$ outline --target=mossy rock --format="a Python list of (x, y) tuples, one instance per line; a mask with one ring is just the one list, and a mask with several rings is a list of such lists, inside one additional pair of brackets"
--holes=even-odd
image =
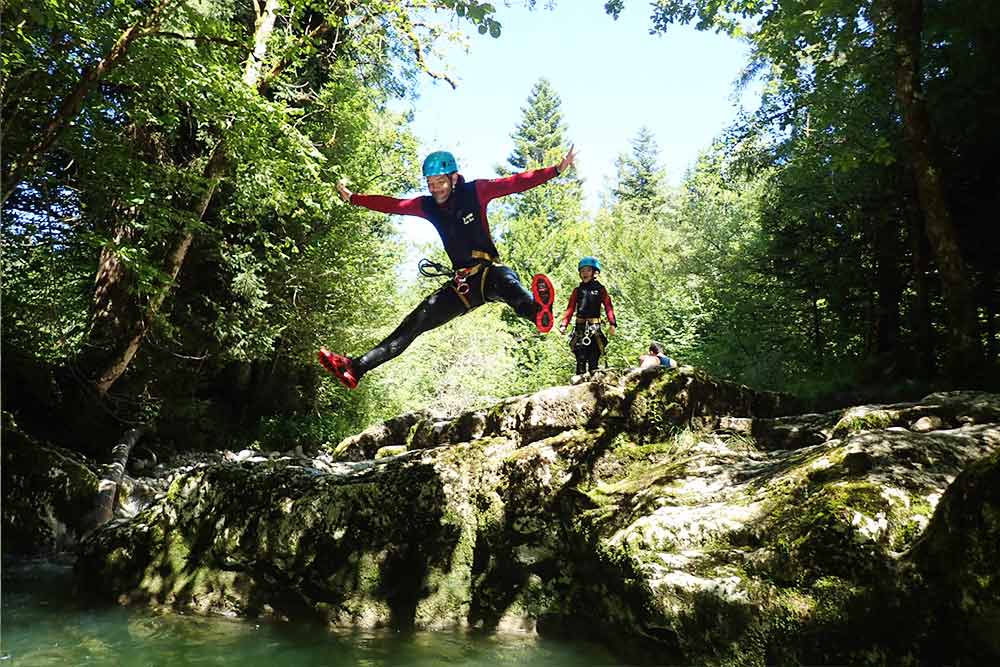
[(833, 429), (833, 438), (843, 438), (855, 433), (866, 431), (883, 429), (899, 424), (899, 415), (897, 411), (878, 408), (861, 407), (852, 409), (846, 412), (836, 424)]
[(924, 610), (933, 614), (935, 626), (928, 631), (939, 635), (943, 642), (959, 647), (969, 656), (969, 664), (995, 663), (1000, 656), (1000, 453), (995, 453), (975, 463), (962, 472), (944, 494), (928, 527), (908, 559), (917, 569), (925, 583), (927, 591), (921, 601), (933, 601), (932, 608)]
[(787, 497), (773, 499), (776, 511), (769, 517), (766, 540), (773, 548), (773, 559), (768, 563), (769, 575), (775, 579), (797, 585), (810, 585), (819, 577), (832, 576), (870, 585), (874, 579), (885, 575), (876, 564), (888, 561), (889, 521), (887, 517), (893, 510), (891, 501), (882, 495), (882, 487), (865, 481), (840, 481), (814, 488), (806, 486)]
[(376, 451), (374, 457), (376, 460), (389, 457), (397, 456), (406, 453), (408, 449), (407, 445), (403, 444), (404, 445), (395, 445), (383, 446)]
[(426, 411), (417, 411), (397, 416), (374, 425), (360, 433), (345, 438), (332, 449), (331, 454), (332, 459), (336, 461), (360, 461), (374, 458), (376, 451), (385, 446), (394, 446), (407, 444), (412, 427), (422, 420), (429, 418), (430, 413)]
[(630, 433), (646, 441), (662, 440), (672, 435), (682, 428), (705, 430), (716, 428), (724, 417), (772, 417), (788, 413), (797, 403), (791, 396), (770, 392), (757, 392), (744, 385), (712, 378), (690, 367), (676, 369), (651, 369), (629, 375), (625, 382), (627, 409), (627, 427)]
[(667, 371), (657, 374), (643, 375), (633, 384), (627, 386), (630, 399), (627, 416), (627, 430), (640, 441), (647, 442), (665, 439), (687, 426), (689, 415), (686, 389), (689, 379), (677, 371)]
[[(110, 595), (193, 610), (315, 619), (342, 627), (536, 629), (542, 634), (603, 638), (629, 661), (734, 666), (776, 664), (954, 664), (961, 651), (936, 655), (930, 642), (947, 612), (962, 622), (948, 634), (976, 646), (977, 665), (991, 657), (998, 566), (988, 547), (996, 544), (996, 456), (973, 476), (958, 473), (1000, 445), (1000, 431), (992, 424), (926, 433), (897, 428), (871, 430), (794, 449), (755, 447), (749, 434), (701, 430), (726, 415), (752, 418), (765, 409), (748, 389), (685, 370), (640, 374), (612, 387), (593, 382), (509, 399), (479, 413), (413, 422), (404, 440), (430, 446), (397, 456), (327, 467), (276, 461), (228, 463), (185, 473), (174, 482), (165, 497), (130, 521), (107, 526), (84, 543), (79, 580)], [(779, 423), (828, 437), (833, 421), (822, 415)], [(934, 516), (941, 534), (922, 536), (937, 503), (957, 475), (961, 485)], [(879, 409), (915, 415), (907, 405)]]
[(9, 419), (5, 419), (2, 435), (3, 484), (3, 547), (5, 553), (27, 555), (51, 553), (71, 548), (89, 524), (96, 501), (99, 483), (98, 477), (82, 456), (74, 452), (38, 442), (20, 431)]

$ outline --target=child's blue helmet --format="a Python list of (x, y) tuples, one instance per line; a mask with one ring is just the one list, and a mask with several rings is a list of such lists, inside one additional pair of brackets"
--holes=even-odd
[(580, 261), (578, 265), (578, 271), (585, 267), (590, 267), (599, 272), (601, 271), (601, 266), (600, 262), (596, 257), (590, 256), (584, 256)]
[(454, 157), (450, 152), (444, 151), (435, 151), (428, 155), (423, 162), (422, 171), (424, 177), (450, 174), (458, 171), (457, 163)]

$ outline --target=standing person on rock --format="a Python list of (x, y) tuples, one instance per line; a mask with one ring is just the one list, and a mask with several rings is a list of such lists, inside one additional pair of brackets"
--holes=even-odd
[(609, 325), (608, 335), (614, 335), (617, 324), (611, 299), (606, 288), (596, 279), (601, 270), (601, 263), (596, 257), (586, 256), (579, 261), (578, 268), (581, 282), (572, 292), (560, 326), (560, 332), (565, 333), (572, 317), (576, 315), (574, 331), (570, 338), (569, 344), (576, 358), (576, 374), (580, 375), (597, 369), (599, 357), (603, 354), (608, 340), (601, 328), (601, 307), (605, 309)]
[(572, 146), (558, 165), (498, 178), (467, 181), (458, 172), (457, 162), (451, 152), (435, 151), (424, 160), (422, 172), (430, 194), (410, 199), (352, 193), (342, 182), (338, 187), (341, 198), (346, 202), (384, 213), (420, 217), (430, 221), (438, 232), (451, 264), (451, 279), (423, 300), (386, 339), (362, 356), (349, 357), (333, 353), (323, 346), (318, 353), (319, 362), (346, 387), (353, 389), (365, 373), (399, 355), (419, 336), (486, 302), (504, 301), (523, 317), (533, 322), (540, 333), (547, 333), (553, 326), (552, 306), (555, 295), (551, 280), (543, 274), (533, 276), (530, 292), (522, 285), (518, 276), (512, 269), (500, 263), (487, 218), (487, 205), (493, 199), (538, 186), (567, 171), (574, 164), (575, 154)]

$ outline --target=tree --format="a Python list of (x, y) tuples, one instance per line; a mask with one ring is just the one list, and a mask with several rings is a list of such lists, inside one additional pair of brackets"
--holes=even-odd
[[(497, 170), (503, 175), (552, 165), (564, 156), (571, 143), (567, 138), (568, 130), (563, 119), (561, 108), (561, 98), (547, 79), (541, 78), (532, 87), (526, 104), (522, 109), (522, 119), (511, 136), (515, 147), (508, 158), (508, 165)], [(516, 218), (543, 218), (547, 228), (558, 226), (559, 218), (573, 202), (582, 200), (582, 182), (575, 171), (559, 178), (558, 182), (534, 189), (519, 197), (513, 209)]]
[[(952, 177), (944, 167), (946, 156), (972, 153), (968, 127), (980, 128), (974, 116), (992, 115), (984, 101), (997, 99), (997, 85), (985, 79), (976, 65), (962, 71), (954, 63), (971, 60), (985, 62), (992, 50), (982, 38), (985, 25), (996, 25), (1000, 18), (992, 6), (984, 12), (964, 0), (951, 0), (926, 6), (918, 0), (813, 3), (758, 0), (751, 2), (695, 0), (653, 2), (652, 32), (662, 33), (674, 22), (694, 23), (698, 29), (711, 29), (747, 39), (754, 48), (748, 75), (763, 73), (772, 84), (756, 117), (759, 128), (770, 127), (775, 144), (791, 148), (802, 140), (824, 148), (817, 156), (838, 170), (849, 171), (857, 166), (902, 164), (902, 169), (881, 179), (883, 184), (898, 184), (888, 218), (861, 231), (885, 266), (900, 230), (913, 228), (901, 218), (913, 206), (917, 210), (940, 276), (946, 315), (948, 373), (953, 380), (965, 380), (975, 369), (984, 336), (977, 320), (977, 306), (993, 313), (995, 301), (986, 290), (976, 290), (973, 265), (980, 266), (978, 281), (990, 283), (993, 272), (973, 256), (968, 239), (984, 237), (981, 224), (955, 222), (956, 188), (949, 184), (969, 179)], [(881, 345), (892, 345), (893, 311), (902, 286), (892, 284), (890, 268), (880, 273), (878, 316)], [(964, 111), (963, 122), (948, 114), (935, 114), (925, 101), (934, 90), (934, 99), (946, 106), (963, 90), (976, 90), (981, 99), (977, 111)], [(622, 10), (625, 2), (616, 0), (605, 5), (613, 16)], [(864, 201), (864, 186), (852, 183), (850, 190)], [(977, 192), (963, 195), (982, 198), (990, 189), (983, 184)], [(990, 132), (979, 130), (979, 141), (993, 142)], [(961, 122), (965, 130), (954, 135), (947, 129)], [(895, 176), (900, 172), (914, 183), (909, 188)], [(965, 164), (952, 162), (958, 175), (966, 172)], [(948, 146), (934, 145), (951, 135)], [(986, 341), (992, 346), (996, 334), (989, 334)]]
[[(568, 293), (569, 285), (575, 284), (576, 262), (585, 249), (589, 230), (582, 203), (582, 184), (574, 169), (541, 186), (507, 199), (493, 219), (501, 255), (526, 281), (534, 273), (542, 272), (551, 275), (556, 286), (557, 299)], [(568, 129), (562, 119), (560, 98), (547, 80), (541, 78), (532, 88), (522, 112), (523, 116), (512, 134), (514, 149), (508, 159), (509, 165), (498, 170), (503, 174), (557, 164), (569, 149)], [(524, 392), (564, 380), (564, 351), (557, 336), (539, 337), (526, 330), (525, 323), (506, 309), (501, 315), (515, 344), (513, 350), (519, 372), (514, 390)]]
[(529, 94), (526, 105), (522, 109), (522, 120), (518, 123), (512, 136), (514, 148), (507, 160), (512, 170), (523, 171), (548, 164), (552, 155), (563, 152), (567, 146), (566, 129), (561, 110), (561, 99), (548, 80), (543, 77), (534, 84)]
[[(7, 154), (3, 170), (2, 185), (2, 201), (6, 201), (28, 171), (32, 170), (42, 155), (52, 149), (64, 129), (79, 113), (88, 95), (93, 91), (108, 72), (125, 59), (134, 42), (138, 39), (155, 33), (163, 21), (184, 0), (162, 0), (145, 12), (141, 11), (139, 20), (129, 25), (119, 34), (105, 54), (91, 66), (85, 67), (83, 74), (60, 102), (56, 111), (44, 123), (35, 140), (22, 147), (15, 143), (13, 160)], [(62, 19), (65, 9), (56, 4), (43, 5), (42, 12), (49, 11)], [(25, 18), (27, 8), (18, 3), (11, 10), (15, 17), (20, 16)], [(16, 29), (17, 37), (29, 43), (23, 32), (25, 20), (21, 20)], [(37, 18), (39, 14), (37, 7), (31, 18)], [(12, 152), (8, 142), (6, 153)], [(29, 64), (22, 60), (21, 66)]]
[(978, 373), (982, 360), (982, 354), (974, 291), (946, 195), (939, 162), (934, 155), (933, 129), (926, 106), (921, 73), (922, 30), (924, 9), (923, 0), (892, 0), (872, 9), (878, 22), (893, 39), (892, 46), (896, 56), (896, 95), (902, 114), (902, 121), (916, 185), (917, 196), (923, 216), (926, 230), (941, 275), (944, 297), (948, 308), (949, 364), (952, 377), (961, 380)]
[[(119, 208), (99, 264), (94, 301), (93, 351), (115, 344), (91, 364), (94, 387), (101, 395), (124, 373), (159, 312), (203, 223), (222, 180), (238, 175), (239, 167), (262, 153), (250, 141), (262, 140), (315, 170), (322, 169), (323, 153), (294, 127), (295, 107), (275, 88), (290, 83), (323, 85), (312, 76), (313, 66), (353, 58), (368, 48), (385, 60), (392, 55), (383, 36), (399, 35), (411, 47), (416, 66), (423, 65), (423, 47), (412, 17), (404, 7), (354, 7), (346, 24), (351, 39), (344, 41), (340, 26), (349, 10), (332, 1), (325, 8), (296, 0), (269, 0), (254, 7), (254, 14), (232, 13), (226, 4), (205, 3), (194, 8), (178, 0), (165, 0), (122, 30), (105, 53), (81, 54), (94, 60), (78, 83), (72, 84), (50, 120), (5, 114), (5, 136), (12, 134), (11, 125), (30, 137), (33, 122), (45, 125), (38, 141), (6, 153), (4, 199), (35, 164), (54, 147), (63, 130), (83, 112), (82, 126), (103, 122), (98, 114), (111, 113), (114, 124), (124, 125), (140, 143), (138, 153), (154, 171), (170, 163), (171, 155), (142, 149), (152, 141), (172, 140), (168, 134), (179, 127), (177, 110), (199, 124), (180, 128), (190, 133), (167, 150), (185, 153), (183, 162), (170, 165), (183, 171), (188, 190), (169, 193), (173, 204), (157, 211), (175, 217), (173, 233), (166, 229), (165, 243), (140, 289), (149, 292), (141, 306), (129, 302), (137, 288), (117, 249), (138, 238), (132, 231), (140, 218), (149, 218), (151, 197), (132, 195), (135, 205)], [(44, 31), (51, 22), (17, 5), (13, 12), (25, 15), (18, 32), (26, 52), (37, 42), (30, 30)], [(494, 25), (489, 6), (473, 2), (443, 3), (490, 30)], [(138, 93), (134, 86), (156, 70), (159, 80), (143, 84), (164, 94), (163, 80), (178, 79), (179, 90), (159, 97)], [(70, 36), (78, 5), (49, 4), (68, 23), (51, 28), (52, 33)], [(11, 58), (13, 85), (29, 85), (32, 58)], [(95, 154), (86, 155), (100, 126), (74, 138), (83, 152), (78, 158), (86, 165)], [(215, 108), (197, 107), (191, 96), (214, 98)], [(116, 15), (97, 28), (116, 32)], [(159, 30), (168, 13), (173, 31)], [(22, 188), (29, 198), (38, 179)], [(270, 142), (265, 135), (272, 132), (286, 137)], [(104, 95), (91, 96), (99, 84), (104, 86)], [(220, 117), (219, 109), (233, 109), (228, 118)], [(136, 53), (139, 38), (145, 47)], [(26, 204), (24, 197), (14, 207)], [(248, 51), (239, 46), (245, 40)]]
[(620, 155), (616, 163), (617, 169), (617, 184), (612, 191), (617, 203), (629, 203), (635, 207), (640, 215), (648, 215), (655, 212), (667, 202), (663, 192), (664, 184), (664, 173), (659, 164), (659, 148), (651, 131), (646, 127), (641, 127), (632, 142), (632, 153)]
[[(218, 382), (231, 365), (274, 369), (302, 363), (321, 328), (349, 330), (356, 312), (380, 316), (396, 250), (385, 223), (339, 207), (333, 184), (344, 175), (381, 176), (389, 188), (408, 189), (414, 181), (414, 143), (404, 130), (405, 119), (384, 110), (388, 97), (405, 93), (417, 72), (429, 72), (425, 51), (442, 32), (404, 3), (271, 0), (257, 4), (210, 2), (167, 4), (170, 19), (155, 24), (128, 4), (53, 1), (36, 8), (25, 2), (4, 5), (5, 30), (3, 137), (38, 137), (48, 127), (58, 126), (49, 143), (5, 142), (5, 178), (14, 190), (4, 203), (4, 237), (11, 240), (4, 285), (4, 333), (35, 366), (59, 365), (68, 391), (83, 379), (121, 419), (145, 419), (150, 413), (130, 397), (178, 391), (191, 397), (207, 382)], [(433, 6), (463, 13), (472, 23), (498, 35), (489, 4), (443, 0)], [(103, 68), (122, 35), (138, 26), (128, 49)], [(303, 318), (306, 303), (324, 308), (321, 317)], [(81, 95), (81, 71), (101, 74), (86, 81)], [(65, 390), (63, 413), (76, 410)]]

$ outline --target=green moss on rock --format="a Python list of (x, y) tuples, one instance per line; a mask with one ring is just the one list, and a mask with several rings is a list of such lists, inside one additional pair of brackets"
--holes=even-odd
[(883, 496), (881, 487), (868, 482), (835, 482), (818, 488), (806, 487), (797, 488), (790, 496), (772, 499), (773, 510), (767, 521), (767, 542), (773, 546), (773, 556), (767, 564), (772, 577), (800, 585), (807, 585), (821, 576), (837, 576), (871, 583), (872, 578), (885, 574), (874, 565), (882, 560), (871, 556), (873, 551), (884, 553), (888, 545), (888, 515), (892, 510), (890, 502)]
[(898, 412), (882, 409), (855, 409), (850, 411), (841, 418), (833, 428), (833, 438), (843, 438), (854, 433), (887, 428), (896, 424), (898, 419)]
[[(535, 628), (541, 634), (603, 638), (631, 662), (738, 665), (954, 663), (953, 656), (934, 655), (925, 640), (943, 619), (926, 599), (951, 588), (948, 609), (967, 629), (950, 635), (967, 641), (985, 656), (995, 649), (986, 630), (994, 623), (998, 565), (987, 550), (997, 542), (996, 478), (990, 467), (966, 479), (934, 516), (940, 534), (922, 535), (938, 494), (970, 460), (1000, 443), (995, 427), (929, 436), (898, 429), (777, 451), (759, 451), (720, 433), (698, 432), (720, 416), (764, 411), (750, 390), (685, 371), (643, 375), (625, 387), (626, 400), (594, 420), (602, 389), (589, 387), (509, 399), (473, 419), (425, 422), (418, 442), (434, 446), (401, 456), (326, 468), (283, 462), (233, 463), (194, 470), (174, 482), (164, 500), (129, 523), (103, 528), (85, 544), (80, 573), (108, 592), (187, 609), (316, 618), (339, 625), (409, 629), (414, 627)], [(974, 555), (971, 567), (952, 565), (963, 558), (963, 549)], [(684, 412), (686, 422), (671, 422), (672, 411)]]
[(380, 448), (375, 452), (374, 457), (376, 460), (400, 455), (406, 453), (408, 449), (407, 445), (396, 445), (384, 446)]

